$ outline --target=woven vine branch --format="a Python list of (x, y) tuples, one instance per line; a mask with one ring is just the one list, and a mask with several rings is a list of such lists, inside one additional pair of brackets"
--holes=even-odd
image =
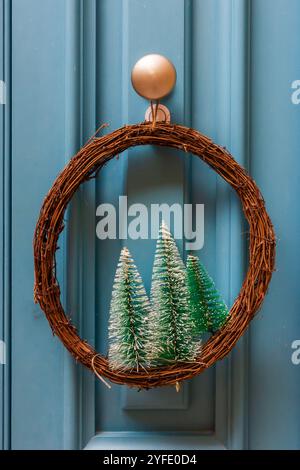
[[(195, 130), (173, 124), (157, 123), (154, 128), (151, 122), (123, 127), (105, 136), (92, 138), (71, 160), (55, 181), (43, 203), (34, 234), (34, 254), (35, 276), (34, 296), (44, 312), (54, 334), (58, 336), (64, 345), (76, 359), (99, 375), (105, 377), (115, 383), (144, 388), (175, 384), (180, 381), (197, 375), (228, 354), (245, 331), (249, 323), (261, 305), (264, 298), (274, 269), (275, 253), (275, 238), (272, 224), (265, 208), (264, 200), (255, 182), (233, 158), (226, 149), (215, 144), (207, 137)], [(202, 349), (200, 357), (193, 363), (183, 363), (137, 372), (124, 373), (109, 368), (107, 358), (97, 353), (92, 346), (79, 337), (75, 327), (67, 317), (61, 304), (59, 284), (56, 275), (56, 261), (55, 256), (59, 235), (64, 227), (63, 217), (67, 206), (79, 186), (85, 181), (94, 177), (104, 164), (130, 147), (140, 145), (154, 145), (170, 147), (196, 155), (216, 171), (236, 192), (241, 200), (242, 208), (249, 225), (250, 234), (249, 253), (249, 267), (241, 289), (231, 309), (229, 319), (222, 329), (209, 339)]]

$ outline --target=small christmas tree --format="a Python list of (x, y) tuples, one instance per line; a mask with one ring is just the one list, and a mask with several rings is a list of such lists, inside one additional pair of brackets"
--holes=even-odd
[(151, 307), (140, 275), (127, 248), (123, 248), (121, 252), (120, 258), (115, 277), (110, 308), (109, 329), (109, 351), (108, 356), (110, 367), (114, 369), (135, 370), (145, 369), (146, 365), (146, 353), (145, 344), (147, 341), (147, 328)]
[(196, 256), (189, 255), (187, 259), (187, 283), (189, 291), (189, 300), (190, 310), (194, 320), (195, 329), (194, 332), (196, 335), (200, 335), (204, 332), (209, 332), (213, 333), (222, 327), (226, 320), (229, 312), (227, 307), (216, 288), (214, 282), (203, 265)]
[(157, 244), (153, 269), (151, 293), (152, 311), (149, 324), (149, 341), (147, 347), (147, 353), (151, 365), (166, 365), (167, 363), (181, 361), (194, 361), (199, 352), (200, 343), (193, 340), (193, 332), (195, 328), (193, 320), (189, 314), (188, 291), (186, 283), (186, 275), (185, 268), (174, 240), (171, 235), (169, 230), (164, 221), (160, 228), (159, 237)]
[(203, 294), (201, 282), (201, 278), (200, 269), (197, 257), (189, 255), (187, 259), (186, 268), (187, 280), (187, 284), (189, 292), (189, 303), (190, 313), (194, 320), (194, 332), (195, 336), (200, 335), (207, 331), (207, 327), (209, 320), (207, 312), (205, 303), (203, 299)]

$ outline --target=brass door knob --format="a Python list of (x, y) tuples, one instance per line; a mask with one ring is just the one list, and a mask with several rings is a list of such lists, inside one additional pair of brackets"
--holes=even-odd
[(148, 54), (137, 61), (132, 70), (131, 79), (133, 87), (138, 94), (143, 97), (150, 100), (159, 100), (169, 94), (175, 86), (176, 80), (176, 69), (170, 60), (163, 56), (158, 54)]

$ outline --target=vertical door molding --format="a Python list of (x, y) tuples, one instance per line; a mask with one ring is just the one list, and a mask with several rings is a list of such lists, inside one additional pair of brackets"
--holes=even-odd
[(11, 336), (10, 332), (11, 304), (11, 103), (10, 96), (11, 90), (10, 86), (11, 66), (11, 6), (9, 0), (2, 0), (0, 3), (0, 34), (2, 45), (0, 52), (0, 70), (1, 90), (0, 94), (1, 98), (0, 107), (0, 141), (1, 145), (0, 150), (1, 156), (0, 185), (1, 197), (0, 222), (1, 231), (0, 238), (0, 254), (2, 278), (0, 288), (0, 300), (1, 304), (0, 315), (0, 339), (1, 343), (0, 382), (0, 450), (10, 449), (10, 412), (11, 408), (10, 397), (11, 384), (10, 377), (10, 354)]
[[(64, 105), (65, 123), (65, 165), (78, 150), (82, 143), (82, 7), (82, 0), (65, 0), (65, 101)], [(66, 307), (66, 311), (70, 313), (75, 324), (80, 325), (82, 314), (81, 308), (82, 304), (80, 284), (82, 280), (82, 249), (79, 211), (82, 194), (81, 188), (76, 194), (67, 210), (65, 217), (67, 221), (66, 228), (61, 236), (65, 255), (63, 266), (64, 289), (62, 291), (63, 302)], [(81, 408), (80, 398), (81, 386), (81, 370), (67, 350), (64, 350), (63, 371), (63, 396), (64, 400), (63, 413), (63, 424), (64, 428), (63, 441), (63, 449), (77, 449), (80, 445), (81, 425), (79, 425)]]
[[(82, 271), (81, 282), (77, 288), (82, 292), (81, 307), (81, 335), (91, 344), (95, 345), (96, 313), (96, 281), (95, 277), (96, 269), (96, 248), (95, 244), (96, 236), (96, 180), (91, 180), (82, 186), (82, 200), (80, 216), (80, 230), (82, 238), (81, 244), (82, 248)], [(101, 123), (96, 120), (97, 93), (96, 78), (96, 55), (97, 27), (96, 23), (98, 2), (94, 0), (84, 0), (82, 8), (82, 131), (82, 144), (86, 142), (94, 133)], [(82, 367), (81, 380), (81, 392), (80, 441), (80, 449), (84, 446), (87, 441), (95, 432), (95, 376), (88, 370)]]
[[(249, 110), (248, 95), (249, 65), (249, 36), (250, 4), (249, 0), (227, 0), (217, 3), (216, 21), (217, 25), (217, 42), (215, 60), (216, 91), (215, 95), (216, 117), (216, 141), (221, 145), (227, 147), (234, 157), (242, 166), (247, 167), (249, 147), (249, 123), (248, 114)], [(240, 341), (228, 358), (216, 365), (216, 436), (227, 448), (236, 449), (247, 449), (247, 411), (248, 399), (247, 395), (248, 385), (248, 351), (246, 334)], [(245, 272), (246, 250), (245, 224), (239, 199), (226, 182), (217, 177), (216, 198), (216, 262), (217, 282), (221, 289), (226, 295), (228, 305), (232, 305), (242, 285)]]
[[(96, 88), (96, 78), (95, 74), (96, 60), (96, 0), (66, 0), (66, 30), (65, 95), (66, 163), (95, 132)], [(86, 339), (91, 345), (95, 343), (95, 232), (95, 181), (91, 180), (80, 187), (74, 196), (67, 212), (67, 227), (65, 237), (65, 246), (67, 255), (65, 265), (65, 284), (67, 288), (65, 294), (66, 311), (71, 313), (73, 322), (77, 325), (80, 335)], [(65, 375), (64, 390), (65, 448), (82, 448), (87, 441), (95, 432), (95, 403), (94, 399), (95, 389), (95, 379), (92, 373), (76, 363), (66, 350), (64, 356), (64, 367)]]
[[(232, 57), (231, 70), (231, 86), (230, 95), (231, 99), (230, 140), (230, 150), (238, 162), (245, 168), (249, 170), (250, 136), (250, 77), (251, 17), (251, 0), (232, 0), (232, 30), (231, 53)], [(240, 340), (231, 354), (230, 365), (230, 395), (229, 418), (229, 447), (233, 449), (248, 449), (248, 441), (249, 399), (248, 395), (249, 381), (249, 359), (248, 332)], [(248, 263), (247, 247), (247, 240), (248, 226), (242, 213), (239, 199), (236, 194), (231, 193), (231, 199), (230, 222), (231, 226), (230, 253), (229, 303), (232, 304), (241, 287)]]

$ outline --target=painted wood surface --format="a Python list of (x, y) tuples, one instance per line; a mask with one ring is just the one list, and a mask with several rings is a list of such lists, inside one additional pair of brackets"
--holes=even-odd
[[(300, 3), (296, 0), (150, 0), (0, 0), (0, 79), (6, 82), (6, 105), (0, 105), (1, 169), (0, 255), (3, 275), (0, 287), (1, 310), (0, 339), (6, 341), (7, 365), (0, 365), (0, 444), (3, 448), (24, 449), (66, 448), (115, 448), (121, 444), (129, 449), (136, 441), (149, 448), (299, 448), (299, 371), (291, 361), (291, 343), (300, 335), (298, 281), (299, 221), (297, 203), (300, 193), (298, 171), (300, 107), (291, 102), (291, 83), (300, 77), (300, 62), (297, 45), (300, 22)], [(167, 55), (175, 64), (178, 75), (176, 90), (165, 102), (171, 111), (172, 120), (198, 129), (229, 149), (238, 161), (248, 169), (262, 189), (278, 238), (277, 269), (266, 302), (250, 330), (226, 360), (185, 385), (181, 396), (172, 389), (138, 392), (115, 386), (110, 392), (71, 359), (51, 332), (41, 311), (33, 302), (32, 236), (41, 203), (58, 172), (101, 123), (109, 122), (108, 132), (126, 123), (142, 121), (148, 103), (135, 94), (130, 84), (130, 71), (136, 60), (150, 51)], [(226, 184), (200, 161), (172, 150), (147, 148), (131, 150), (108, 164), (95, 180), (81, 186), (66, 215), (67, 227), (61, 240), (58, 258), (59, 276), (65, 307), (85, 339), (105, 353), (107, 345), (106, 325), (113, 277), (123, 240), (97, 240), (95, 233), (97, 207), (102, 201), (117, 204), (119, 195), (127, 195), (129, 203), (205, 203), (205, 244), (199, 254), (214, 277), (227, 302), (231, 304), (240, 288), (247, 263), (247, 231), (237, 198)], [(153, 240), (129, 240), (128, 245), (149, 290), (155, 244)], [(184, 244), (180, 243), (181, 253), (185, 256)]]

